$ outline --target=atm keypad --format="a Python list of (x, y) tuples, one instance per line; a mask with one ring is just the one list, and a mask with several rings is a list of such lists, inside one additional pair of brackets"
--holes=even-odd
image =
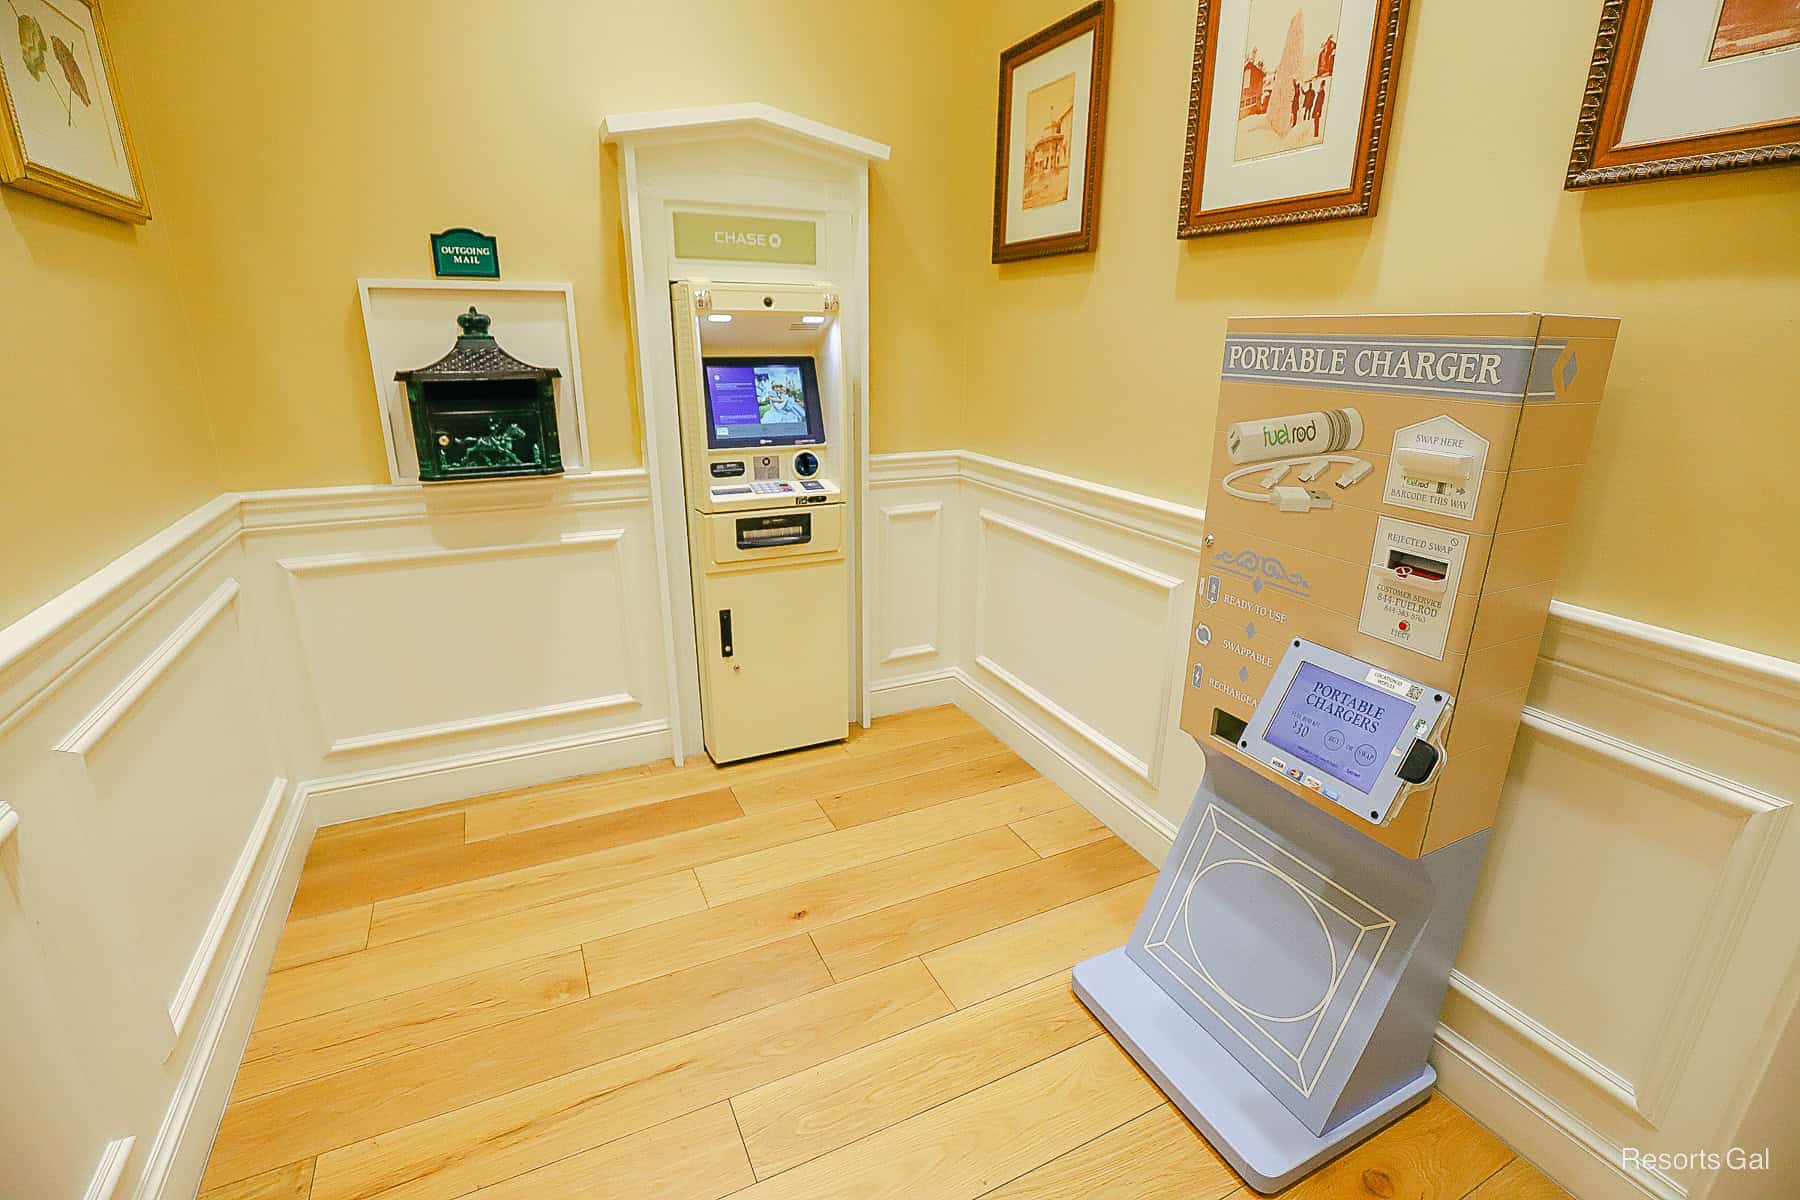
[(784, 481), (766, 481), (762, 482), (756, 482), (751, 485), (754, 492), (758, 494), (778, 494), (791, 493), (794, 489), (792, 484)]

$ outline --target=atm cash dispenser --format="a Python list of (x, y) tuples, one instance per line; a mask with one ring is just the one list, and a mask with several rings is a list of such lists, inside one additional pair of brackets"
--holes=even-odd
[(1247, 319), (1228, 324), (1199, 580), (1188, 646), (1181, 726), (1203, 747), (1207, 771), (1128, 945), (1077, 966), (1074, 990), (1217, 1149), (1258, 1191), (1275, 1191), (1424, 1101), (1436, 1077), (1426, 1059), (1494, 819), (1617, 329), (1612, 319), (1517, 314), (1497, 316)]
[(845, 385), (837, 296), (832, 287), (682, 281), (672, 285), (677, 380), (704, 740), (712, 759), (726, 762), (846, 737), (849, 721), (849, 602), (841, 438)]

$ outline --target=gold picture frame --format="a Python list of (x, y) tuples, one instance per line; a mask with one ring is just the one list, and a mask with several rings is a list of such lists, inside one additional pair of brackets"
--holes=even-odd
[(118, 220), (141, 224), (151, 219), (141, 173), (125, 115), (99, 0), (4, 0), (12, 20), (0, 38), (0, 183)]

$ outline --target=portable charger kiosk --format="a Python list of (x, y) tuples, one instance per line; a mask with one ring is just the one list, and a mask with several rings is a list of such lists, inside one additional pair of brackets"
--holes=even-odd
[(671, 285), (677, 385), (704, 742), (711, 758), (721, 763), (844, 738), (848, 733), (850, 676), (849, 601), (840, 429), (845, 393), (837, 294), (831, 285), (714, 283), (694, 280)]
[(1436, 1079), (1427, 1057), (1490, 835), (1618, 327), (1611, 318), (1513, 315), (1236, 319), (1227, 328), (1202, 561), (1188, 646), (1181, 726), (1203, 747), (1206, 772), (1128, 945), (1077, 965), (1074, 992), (1246, 1181), (1262, 1193), (1279, 1190), (1423, 1102)]

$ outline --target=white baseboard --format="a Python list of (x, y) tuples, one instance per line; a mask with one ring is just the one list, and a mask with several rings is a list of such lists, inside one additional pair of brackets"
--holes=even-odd
[(1152, 862), (1161, 863), (1173, 843), (1176, 827), (1138, 800), (1117, 789), (1087, 765), (1074, 747), (1063, 743), (959, 668), (951, 672), (957, 687), (956, 703), (1040, 772), (1101, 820), (1108, 828)]
[(1668, 1175), (1625, 1165), (1621, 1147), (1474, 1043), (1443, 1024), (1438, 1025), (1431, 1061), (1438, 1072), (1438, 1089), (1466, 1109), (1580, 1200), (1685, 1200), (1687, 1192)]
[(410, 763), (398, 767), (320, 778), (305, 785), (309, 813), (316, 827), (404, 811), (508, 789), (536, 785), (653, 761), (672, 755), (668, 721), (658, 720), (624, 727)]
[(262, 989), (299, 878), (314, 827), (308, 818), (303, 787), (293, 794), (278, 817), (257, 875), (243, 906), (243, 917), (235, 937), (222, 946), (223, 970), (211, 1001), (194, 1029), (194, 1039), (159, 1128), (149, 1147), (134, 1196), (136, 1200), (195, 1195), (260, 1001)]

